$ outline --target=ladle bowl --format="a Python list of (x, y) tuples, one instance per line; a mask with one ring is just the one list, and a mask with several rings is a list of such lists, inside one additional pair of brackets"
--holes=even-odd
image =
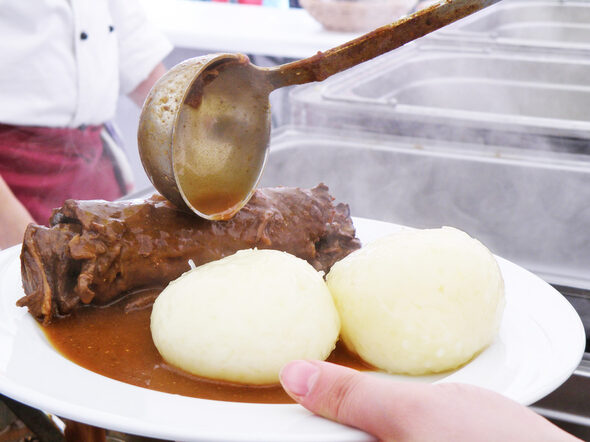
[(270, 113), (269, 94), (280, 87), (318, 81), (394, 49), (494, 3), (499, 0), (446, 0), (415, 13), (394, 23), (379, 28), (345, 44), (308, 58), (272, 68), (261, 68), (253, 65), (244, 54), (214, 54), (187, 60), (174, 67), (155, 84), (147, 98), (141, 114), (138, 132), (138, 142), (141, 160), (148, 176), (157, 190), (178, 207), (187, 209), (207, 219), (216, 220), (229, 219), (247, 203), (260, 179), (268, 153), (270, 134)]
[(261, 175), (267, 155), (270, 132), (270, 108), (267, 89), (258, 81), (253, 81), (259, 68), (251, 64), (246, 56), (239, 54), (213, 54), (186, 60), (168, 71), (151, 91), (143, 107), (138, 134), (138, 142), (142, 163), (155, 188), (178, 207), (187, 208), (207, 219), (227, 219), (239, 210), (249, 199)]

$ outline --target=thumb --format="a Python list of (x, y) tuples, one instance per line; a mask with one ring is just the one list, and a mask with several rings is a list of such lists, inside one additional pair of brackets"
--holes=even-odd
[(341, 423), (358, 428), (376, 436), (382, 440), (401, 440), (406, 439), (411, 420), (409, 416), (416, 413), (422, 405), (425, 398), (430, 393), (421, 384), (397, 382), (360, 372), (341, 366), (325, 362), (300, 360), (289, 363), (281, 370), (280, 379), (284, 389), (296, 401), (316, 414)]
[(466, 384), (450, 383), (432, 384), (415, 382), (396, 382), (387, 378), (360, 372), (340, 366), (320, 361), (294, 361), (284, 366), (279, 376), (283, 387), (291, 397), (314, 413), (335, 421), (361, 429), (385, 441), (431, 440), (444, 441), (471, 440), (484, 441), (512, 440), (525, 441), (553, 440), (558, 441), (571, 441), (576, 439), (529, 409), (492, 391)]

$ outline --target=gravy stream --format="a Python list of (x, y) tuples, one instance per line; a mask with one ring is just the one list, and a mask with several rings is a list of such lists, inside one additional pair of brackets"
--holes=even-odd
[[(250, 386), (206, 379), (198, 377), (171, 366), (163, 360), (152, 341), (150, 329), (151, 306), (125, 312), (129, 301), (129, 297), (107, 307), (87, 307), (79, 309), (70, 316), (43, 327), (44, 332), (54, 347), (67, 358), (79, 365), (104, 376), (134, 385), (154, 390), (198, 398), (225, 401), (259, 403), (293, 403), (292, 399), (286, 394), (280, 385), (258, 386)], [(347, 351), (342, 344), (338, 344), (328, 359), (331, 362), (362, 370), (370, 369), (358, 357)]]

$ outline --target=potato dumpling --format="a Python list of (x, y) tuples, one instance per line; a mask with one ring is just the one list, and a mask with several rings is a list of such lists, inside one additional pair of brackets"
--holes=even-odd
[(169, 363), (186, 371), (203, 377), (239, 383), (256, 385), (277, 383), (281, 366), (294, 359), (325, 359), (334, 348), (339, 335), (340, 321), (331, 296), (321, 274), (305, 261), (287, 253), (273, 250), (242, 250), (233, 255), (201, 266), (188, 272), (169, 284), (156, 300), (151, 317), (151, 329), (153, 340), (162, 357)]
[(327, 284), (334, 298), (342, 323), (341, 336), (346, 346), (371, 365), (389, 372), (418, 375), (449, 370), (464, 364), (492, 342), (498, 330), (504, 306), (504, 283), (496, 260), (486, 247), (462, 231), (447, 226), (439, 229), (405, 230), (382, 238), (354, 252), (333, 266), (327, 277)]

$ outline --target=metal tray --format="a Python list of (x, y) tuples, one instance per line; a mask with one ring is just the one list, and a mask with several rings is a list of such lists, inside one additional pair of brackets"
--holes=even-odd
[(580, 54), (590, 54), (590, 3), (582, 1), (524, 1), (520, 0), (511, 1), (506, 0), (491, 7), (477, 13), (439, 31), (432, 36), (436, 39), (463, 40), (467, 42), (476, 42), (492, 46), (513, 47), (524, 49), (550, 51), (556, 50)]
[(590, 60), (566, 56), (529, 54), (511, 51), (492, 50), (481, 45), (461, 49), (420, 41), (320, 83), (295, 88), (291, 94), (291, 120), (295, 125), (340, 128), (350, 128), (380, 133), (531, 148), (539, 150), (558, 150), (572, 152), (584, 152), (588, 150), (590, 135)]
[(498, 146), (485, 146), (462, 143), (445, 143), (358, 132), (334, 131), (305, 128), (285, 127), (274, 134), (261, 186), (283, 185), (309, 187), (324, 181), (338, 200), (349, 203), (353, 216), (372, 218), (421, 228), (448, 225), (460, 228), (479, 239), (493, 251), (538, 274), (549, 282), (566, 286), (590, 288), (590, 156), (560, 152), (547, 152), (536, 156), (535, 151)]

